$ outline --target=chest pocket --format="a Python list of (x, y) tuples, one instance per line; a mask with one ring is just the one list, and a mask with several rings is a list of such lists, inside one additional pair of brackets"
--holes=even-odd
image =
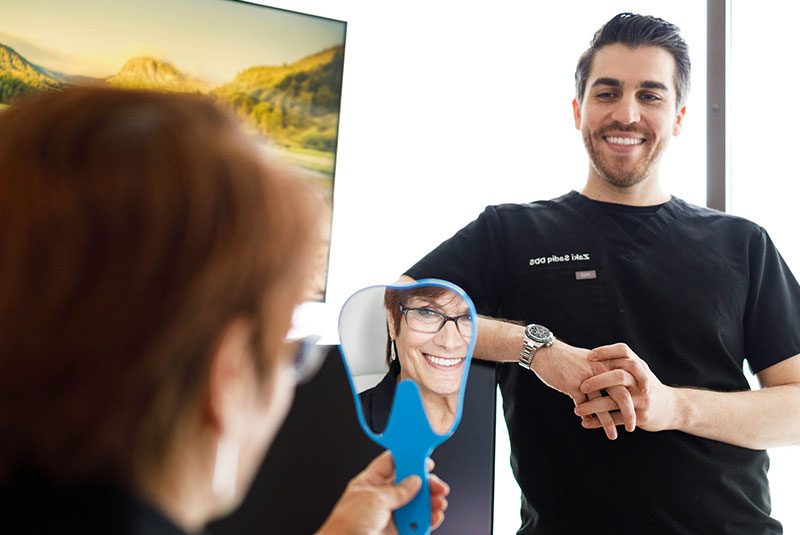
[(606, 273), (599, 263), (571, 263), (554, 266), (532, 266), (530, 271), (523, 277), (520, 292), (520, 305), (528, 304), (527, 311), (522, 319), (544, 324), (559, 336), (571, 343), (579, 344), (608, 328), (609, 312), (609, 303)]

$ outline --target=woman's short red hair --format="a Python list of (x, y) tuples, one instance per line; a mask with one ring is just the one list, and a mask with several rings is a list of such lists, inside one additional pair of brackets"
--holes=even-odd
[(61, 478), (98, 476), (127, 480), (138, 470), (158, 464), (181, 422), (196, 405), (204, 384), (215, 342), (229, 321), (244, 315), (259, 327), (254, 344), (256, 362), (266, 377), (272, 369), (293, 308), (301, 297), (317, 235), (314, 194), (302, 181), (268, 162), (235, 120), (204, 97), (82, 87), (20, 101), (0, 114), (0, 437), (0, 475), (27, 466)]

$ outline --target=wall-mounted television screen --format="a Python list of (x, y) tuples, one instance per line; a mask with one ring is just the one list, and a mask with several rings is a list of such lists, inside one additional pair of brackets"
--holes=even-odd
[[(346, 26), (346, 22), (235, 0), (138, 0), (132, 3), (115, 0), (4, 0), (0, 20), (0, 109), (31, 92), (55, 90), (77, 84), (94, 84), (120, 87), (207, 94), (240, 117), (248, 129), (268, 150), (300, 170), (320, 187), (331, 209), (332, 205)], [(318, 273), (310, 300), (324, 300), (330, 239), (320, 253)], [(330, 212), (326, 236), (330, 237)]]

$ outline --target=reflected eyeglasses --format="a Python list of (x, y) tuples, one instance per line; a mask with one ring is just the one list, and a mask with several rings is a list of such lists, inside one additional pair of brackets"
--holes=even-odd
[(302, 384), (307, 382), (312, 379), (319, 369), (324, 361), (326, 353), (322, 347), (317, 345), (320, 336), (316, 335), (312, 335), (286, 342), (294, 346), (294, 352), (291, 361), (291, 366), (293, 370), (296, 384)]
[(406, 322), (411, 329), (419, 332), (430, 333), (435, 333), (440, 331), (448, 321), (453, 321), (459, 333), (465, 337), (471, 337), (473, 325), (472, 319), (470, 315), (462, 315), (454, 317), (448, 316), (438, 311), (432, 309), (426, 308), (406, 307), (401, 305), (400, 309), (404, 315)]

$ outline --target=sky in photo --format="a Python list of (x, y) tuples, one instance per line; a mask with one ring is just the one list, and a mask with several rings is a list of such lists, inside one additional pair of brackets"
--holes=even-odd
[(34, 64), (71, 75), (106, 77), (117, 73), (129, 58), (140, 56), (151, 56), (170, 63), (186, 74), (214, 84), (230, 81), (239, 72), (253, 66), (271, 66), (291, 63), (326, 48), (344, 43), (345, 23), (233, 0), (138, 0), (134, 2), (114, 0), (3, 0), (0, 21), (0, 43), (10, 46)]

